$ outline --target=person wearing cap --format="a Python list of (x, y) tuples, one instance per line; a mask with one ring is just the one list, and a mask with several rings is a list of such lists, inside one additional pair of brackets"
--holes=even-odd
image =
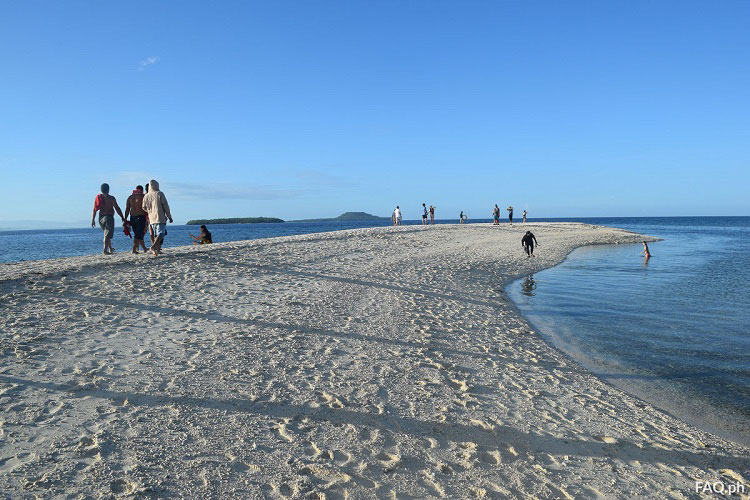
[(103, 183), (100, 188), (101, 193), (96, 196), (92, 213), (92, 217), (91, 224), (92, 228), (96, 226), (95, 222), (97, 211), (99, 212), (99, 224), (104, 234), (103, 241), (103, 254), (110, 254), (115, 252), (111, 241), (114, 234), (114, 215), (116, 211), (124, 224), (125, 218), (114, 196), (109, 195), (110, 188), (107, 183)]

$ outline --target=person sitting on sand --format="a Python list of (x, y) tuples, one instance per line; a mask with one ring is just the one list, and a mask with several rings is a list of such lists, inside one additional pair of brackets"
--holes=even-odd
[(125, 220), (130, 214), (130, 223), (133, 230), (133, 239), (132, 254), (139, 254), (138, 248), (142, 248), (144, 254), (147, 250), (145, 246), (144, 239), (147, 221), (146, 212), (143, 210), (142, 205), (144, 195), (144, 191), (142, 186), (138, 184), (126, 201)]
[(510, 223), (510, 225), (512, 225), (513, 219), (513, 208), (514, 207), (510, 206), (506, 209), (508, 211), (508, 215)]
[(534, 234), (530, 231), (526, 231), (526, 232), (522, 238), (521, 242), (524, 250), (528, 257), (533, 256), (534, 249), (535, 243), (538, 247), (538, 243), (536, 239)]
[(100, 187), (101, 193), (95, 197), (95, 200), (92, 215), (91, 226), (95, 227), (96, 212), (99, 211), (99, 224), (104, 234), (103, 243), (103, 254), (110, 254), (115, 252), (111, 242), (114, 232), (114, 213), (117, 212), (124, 224), (125, 218), (114, 196), (109, 195), (110, 188), (107, 183), (103, 183)]
[(500, 210), (497, 204), (495, 204), (495, 206), (493, 210), (493, 221), (494, 219), (493, 225), (499, 225), (500, 211)]
[(159, 184), (155, 179), (149, 182), (149, 192), (144, 196), (142, 208), (148, 215), (151, 227), (153, 231), (155, 240), (151, 247), (151, 251), (154, 257), (160, 255), (164, 238), (167, 234), (166, 226), (168, 219), (171, 224), (173, 222), (166, 196), (159, 189)]
[(192, 244), (212, 244), (212, 237), (210, 232), (205, 225), (200, 225), (201, 232), (197, 237), (190, 234), (188, 235), (194, 240)]
[(644, 256), (646, 260), (650, 259), (651, 255), (646, 241), (643, 241), (643, 256)]

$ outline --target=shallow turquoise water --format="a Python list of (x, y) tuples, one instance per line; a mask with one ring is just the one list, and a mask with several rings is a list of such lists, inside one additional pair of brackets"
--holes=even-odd
[(699, 426), (742, 442), (750, 442), (750, 217), (731, 218), (676, 218), (611, 220), (609, 225), (664, 238), (649, 245), (653, 256), (647, 263), (641, 255), (642, 245), (614, 245), (581, 248), (573, 252), (563, 264), (513, 282), (506, 290), (524, 315), (548, 340), (603, 378)]

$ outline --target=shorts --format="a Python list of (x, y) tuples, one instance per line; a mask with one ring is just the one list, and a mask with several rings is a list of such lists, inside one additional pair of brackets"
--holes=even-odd
[(494, 220), (495, 222), (499, 222), (499, 216), (494, 216)]
[(136, 216), (131, 216), (130, 220), (133, 231), (133, 235), (134, 239), (139, 240), (143, 240), (145, 232), (146, 224), (146, 215), (134, 215)]
[(167, 234), (166, 223), (155, 223), (150, 225), (153, 232), (154, 238), (162, 238), (166, 236)]
[(113, 238), (114, 230), (114, 216), (110, 214), (111, 215), (100, 215), (99, 220), (99, 224), (104, 233), (104, 240), (106, 241)]

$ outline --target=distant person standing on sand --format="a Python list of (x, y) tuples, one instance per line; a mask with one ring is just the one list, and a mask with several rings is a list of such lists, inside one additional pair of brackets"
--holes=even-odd
[(464, 215), (463, 211), (461, 211), (459, 217), (459, 222), (460, 224), (464, 224)]
[(166, 196), (159, 189), (159, 184), (155, 179), (149, 182), (149, 192), (144, 196), (142, 208), (148, 215), (151, 227), (153, 231), (155, 240), (151, 247), (151, 252), (155, 257), (161, 254), (161, 248), (164, 238), (167, 234), (166, 226), (168, 219), (171, 224), (173, 222)]
[(534, 235), (531, 231), (526, 231), (525, 235), (522, 238), (521, 242), (524, 250), (528, 257), (533, 256), (534, 249), (535, 243), (538, 247), (538, 243)]
[(434, 221), (435, 207), (431, 205), (429, 208), (430, 222), (433, 226), (434, 225)]
[(527, 219), (527, 212), (525, 209), (522, 214), (522, 222), (525, 223), (526, 223)]
[(393, 210), (391, 218), (392, 222), (392, 225), (396, 226), (396, 212), (394, 208), (394, 212)]
[(513, 208), (514, 207), (510, 206), (506, 209), (508, 211), (508, 215), (510, 223), (511, 226), (513, 222)]
[(397, 226), (400, 226), (402, 222), (402, 214), (399, 206), (397, 206), (394, 212), (395, 222)]
[(96, 212), (99, 211), (99, 224), (104, 233), (103, 244), (103, 254), (110, 254), (114, 252), (111, 241), (114, 233), (114, 213), (117, 212), (124, 224), (125, 218), (115, 198), (109, 194), (110, 188), (106, 182), (100, 186), (101, 194), (96, 196), (92, 213), (91, 227), (95, 227)]
[(422, 204), (423, 208), (422, 221), (422, 225), (427, 225), (428, 215), (428, 210), (425, 203)]
[(495, 206), (493, 210), (493, 218), (494, 220), (493, 225), (499, 225), (500, 211), (500, 210), (497, 204), (495, 204)]
[(147, 221), (146, 212), (143, 210), (142, 205), (144, 195), (144, 191), (142, 186), (138, 184), (126, 201), (125, 220), (130, 216), (130, 221), (133, 231), (133, 239), (132, 254), (138, 254), (139, 246), (145, 253), (147, 250), (145, 246), (144, 239)]

